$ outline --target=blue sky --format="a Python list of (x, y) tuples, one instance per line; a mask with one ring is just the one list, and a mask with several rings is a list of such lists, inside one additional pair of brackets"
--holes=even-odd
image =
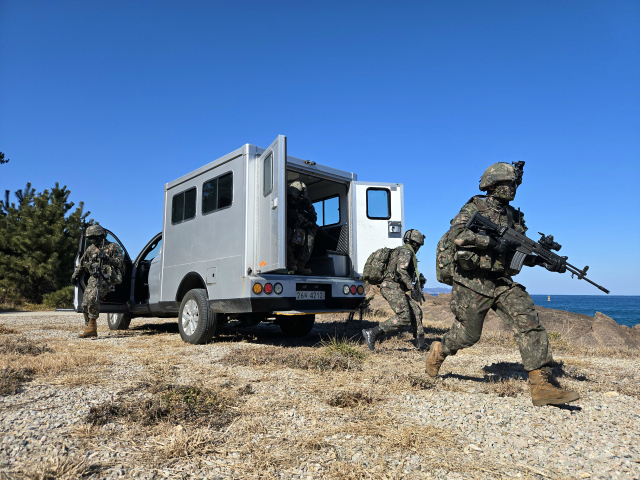
[[(522, 208), (531, 232), (553, 233), (571, 262), (580, 267), (590, 264), (590, 277), (620, 295), (640, 295), (640, 223), (636, 218), (640, 152), (640, 1), (620, 1), (292, 2), (34, 1), (0, 1), (0, 148), (12, 161), (0, 167), (0, 188), (15, 191), (29, 181), (40, 191), (57, 182), (67, 185), (75, 202), (84, 201), (92, 217), (117, 234), (133, 257), (161, 227), (164, 184), (248, 142), (266, 147), (279, 134), (287, 135), (289, 154), (358, 173), (360, 180), (404, 182), (406, 224), (427, 234), (426, 244), (419, 257), (430, 288), (438, 286), (434, 269), (435, 245), (457, 211), (477, 190), (480, 175), (492, 162), (526, 160), (524, 181), (513, 204)], [(598, 290), (584, 282), (537, 268), (527, 269), (518, 277), (532, 294), (599, 294)]]

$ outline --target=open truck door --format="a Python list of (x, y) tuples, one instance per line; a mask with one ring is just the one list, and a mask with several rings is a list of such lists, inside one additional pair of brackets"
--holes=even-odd
[(287, 153), (285, 136), (280, 135), (263, 153), (258, 159), (256, 171), (256, 245), (254, 263), (257, 267), (257, 273), (263, 274), (286, 268), (286, 204), (287, 200), (286, 161)]
[[(110, 291), (104, 298), (100, 299), (100, 313), (119, 313), (128, 311), (128, 304), (131, 288), (131, 280), (132, 262), (124, 246), (114, 234), (108, 230), (104, 229), (107, 234), (107, 241), (118, 244), (122, 248), (124, 264), (123, 280), (121, 284), (112, 286)], [(84, 293), (90, 274), (84, 270), (84, 274), (79, 278), (75, 285), (74, 292), (74, 310), (78, 313), (82, 313), (82, 304)], [(86, 235), (86, 228), (83, 228), (79, 243), (78, 252), (75, 259), (74, 266), (78, 265), (81, 258), (89, 245)]]
[(354, 263), (354, 269), (357, 275), (362, 275), (365, 263), (370, 254), (376, 250), (383, 247), (395, 248), (402, 245), (402, 237), (404, 230), (403, 184), (393, 183), (360, 182), (355, 180), (352, 184), (352, 202), (354, 215), (353, 224), (353, 235), (355, 248)]

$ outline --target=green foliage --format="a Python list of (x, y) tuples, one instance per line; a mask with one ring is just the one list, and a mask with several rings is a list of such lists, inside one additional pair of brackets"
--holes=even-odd
[(52, 309), (61, 308), (73, 308), (74, 287), (70, 285), (51, 293), (43, 295), (43, 304), (48, 307)]
[(74, 204), (68, 200), (70, 192), (64, 185), (61, 189), (58, 183), (52, 189), (37, 193), (28, 182), (25, 188), (14, 193), (18, 203), (10, 203), (9, 192), (5, 191), (5, 199), (0, 202), (0, 302), (12, 302), (23, 299), (36, 303), (41, 301), (44, 294), (58, 290), (67, 285), (73, 272), (73, 264), (81, 231), (82, 223), (90, 212), (83, 213), (83, 203), (73, 210)]

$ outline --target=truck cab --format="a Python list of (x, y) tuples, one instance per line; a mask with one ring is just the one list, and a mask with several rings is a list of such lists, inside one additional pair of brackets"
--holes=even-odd
[[(287, 336), (303, 336), (311, 331), (317, 314), (356, 311), (364, 299), (364, 282), (360, 279), (364, 265), (371, 252), (384, 246), (392, 248), (401, 245), (404, 229), (402, 184), (359, 182), (355, 173), (339, 170), (287, 154), (287, 138), (281, 134), (267, 149), (248, 144), (165, 185), (164, 190), (164, 210), (162, 231), (151, 239), (134, 261), (130, 260), (125, 248), (111, 231), (107, 240), (117, 242), (125, 252), (125, 280), (101, 300), (101, 312), (107, 313), (111, 329), (127, 328), (133, 317), (178, 317), (180, 333), (184, 341), (196, 344), (206, 343), (211, 340), (219, 324), (233, 320), (252, 326), (265, 321), (273, 321)], [(286, 263), (287, 237), (287, 186), (296, 179), (304, 182), (317, 214), (318, 233), (307, 266), (313, 272), (307, 276), (289, 274)], [(84, 284), (82, 280), (76, 288), (74, 306), (80, 313)], [(87, 245), (83, 235), (80, 241), (77, 262)]]

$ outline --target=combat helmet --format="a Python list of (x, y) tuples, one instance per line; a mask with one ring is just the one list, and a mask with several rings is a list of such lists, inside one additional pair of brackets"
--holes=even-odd
[(513, 181), (516, 186), (519, 186), (522, 182), (523, 167), (525, 162), (520, 161), (510, 164), (503, 162), (499, 162), (494, 164), (487, 168), (481, 177), (479, 188), (482, 191), (486, 191), (493, 186), (500, 182), (507, 181)]
[(97, 237), (106, 236), (106, 233), (104, 229), (99, 225), (92, 225), (87, 228), (86, 232), (86, 236), (89, 237)]
[(297, 180), (288, 185), (288, 195), (292, 196), (296, 198), (303, 198), (307, 196), (307, 186), (302, 182)]
[(405, 243), (409, 243), (407, 242), (412, 241), (416, 243), (421, 246), (424, 245), (424, 235), (416, 229), (411, 229), (406, 231), (403, 237), (403, 242)]

